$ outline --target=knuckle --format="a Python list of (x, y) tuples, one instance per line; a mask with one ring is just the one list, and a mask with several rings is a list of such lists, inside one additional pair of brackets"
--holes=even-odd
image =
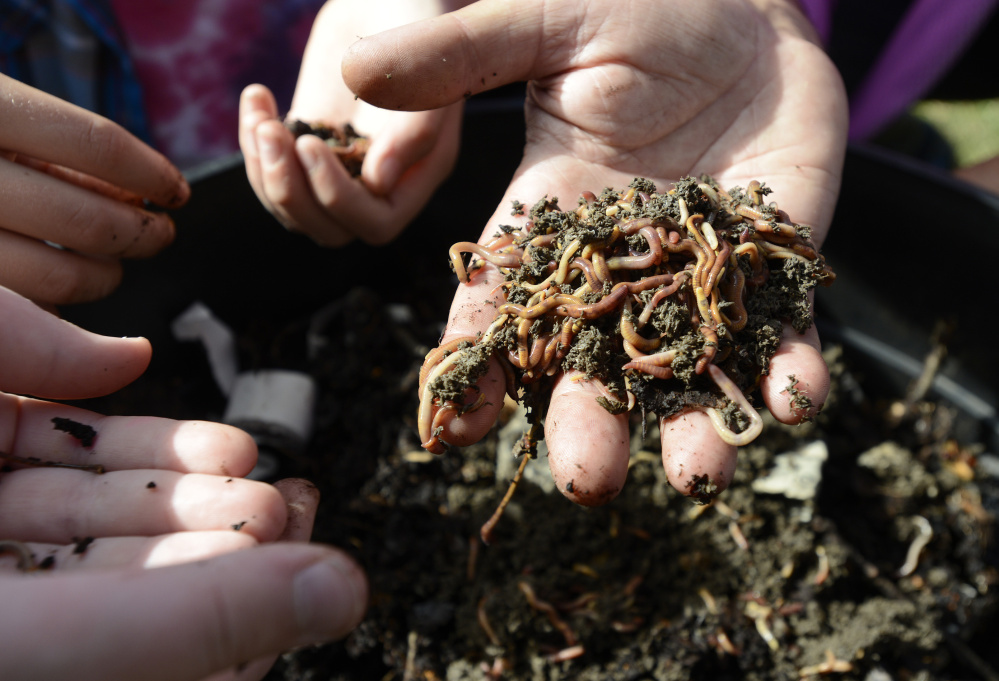
[(35, 290), (33, 297), (50, 303), (61, 304), (84, 302), (100, 299), (111, 293), (121, 281), (122, 272), (118, 263), (107, 263), (98, 271), (93, 271), (77, 262), (56, 262), (53, 266), (46, 269), (36, 281)]
[(106, 119), (98, 118), (90, 121), (80, 140), (82, 154), (92, 159), (97, 166), (111, 166), (118, 162), (121, 156), (124, 145), (123, 130), (116, 124)]
[(103, 214), (94, 208), (91, 202), (81, 199), (71, 210), (65, 221), (66, 225), (72, 236), (71, 241), (72, 245), (94, 248), (98, 248), (101, 243), (107, 239), (110, 230)]

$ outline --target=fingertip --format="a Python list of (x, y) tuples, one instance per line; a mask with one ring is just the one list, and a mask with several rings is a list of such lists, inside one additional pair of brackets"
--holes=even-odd
[(257, 456), (257, 446), (254, 440), (245, 430), (229, 425), (215, 422), (191, 420), (178, 422), (171, 439), (171, 448), (183, 466), (184, 472), (241, 477), (249, 473), (254, 467)]
[(596, 401), (607, 392), (594, 380), (573, 380), (573, 374), (561, 377), (552, 394), (551, 402), (545, 422), (545, 435), (549, 451), (549, 465), (553, 478), (562, 494), (575, 503), (585, 506), (601, 506), (613, 500), (623, 488), (627, 478), (630, 449), (630, 434), (627, 416), (623, 414), (612, 415)]
[(296, 622), (300, 630), (299, 645), (303, 645), (342, 638), (360, 623), (367, 609), (369, 591), (367, 579), (357, 563), (340, 551), (330, 550), (325, 558), (302, 569), (294, 576), (293, 593)]
[(276, 117), (277, 113), (277, 107), (275, 98), (269, 89), (265, 86), (261, 84), (252, 84), (245, 87), (241, 93), (240, 98), (240, 105), (241, 113), (260, 112), (265, 114), (270, 117)]
[[(477, 385), (485, 400), (481, 408), (451, 419), (445, 427), (442, 439), (450, 445), (460, 447), (467, 446), (479, 441), (485, 436), (496, 421), (503, 404), (505, 389), (505, 377), (497, 361), (493, 360), (484, 376), (478, 381)], [(476, 396), (470, 396), (470, 400), (474, 401)]]
[(287, 506), (288, 512), (286, 526), (278, 541), (308, 541), (311, 536), (315, 517), (320, 499), (320, 494), (318, 488), (308, 480), (293, 478), (276, 481), (273, 485), (281, 494)]
[(786, 327), (782, 339), (781, 344), (771, 361), (768, 375), (761, 379), (761, 390), (765, 404), (777, 420), (786, 424), (797, 424), (814, 417), (825, 403), (830, 390), (830, 377), (828, 368), (822, 355), (817, 331), (812, 327), (803, 334), (796, 333), (793, 329)]
[(663, 465), (669, 482), (677, 491), (694, 499), (707, 502), (719, 493), (727, 489), (734, 477), (737, 461), (737, 448), (722, 441), (707, 415), (700, 411), (690, 411), (660, 420)]
[(189, 183), (185, 177), (178, 171), (178, 175), (174, 193), (168, 197), (163, 205), (168, 208), (175, 209), (182, 207), (187, 203), (191, 196), (192, 191)]

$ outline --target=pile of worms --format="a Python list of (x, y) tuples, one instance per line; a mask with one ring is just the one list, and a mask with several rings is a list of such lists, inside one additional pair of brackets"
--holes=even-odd
[[(428, 353), (420, 374), (419, 434), (423, 448), (438, 454), (448, 449), (445, 434), (450, 421), (483, 406), (485, 399), (475, 386), (494, 357), (505, 370), (507, 394), (530, 408), (535, 440), (557, 374), (574, 369), (606, 386), (599, 403), (614, 414), (639, 407), (662, 418), (690, 410), (706, 411), (722, 440), (739, 447), (753, 441), (762, 430), (762, 420), (749, 399), (779, 345), (784, 322), (803, 333), (812, 323), (808, 292), (817, 285), (829, 285), (836, 277), (811, 241), (811, 228), (794, 222), (773, 202), (764, 202), (771, 190), (757, 181), (725, 191), (710, 177), (685, 177), (661, 194), (650, 180), (637, 178), (624, 190), (605, 189), (599, 196), (583, 191), (574, 210), (560, 210), (557, 198), (543, 198), (531, 210), (523, 227), (502, 226), (489, 243), (458, 242), (450, 248), (450, 261), (459, 280), (467, 284), (487, 262), (503, 272), (503, 303), (497, 305), (495, 320), (482, 335), (452, 339)], [(514, 201), (514, 214), (523, 213), (523, 205)]]

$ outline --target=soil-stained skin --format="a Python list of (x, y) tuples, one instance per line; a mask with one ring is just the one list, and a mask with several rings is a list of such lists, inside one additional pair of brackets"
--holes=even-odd
[[(504, 303), (451, 312), (483, 320), (486, 333), (450, 343), (429, 354), (421, 374), (419, 428), (424, 449), (441, 454), (449, 444), (469, 444), (469, 420), (491, 419), (496, 407), (482, 398), (476, 384), (491, 366), (501, 365), (508, 395), (528, 406), (535, 425), (546, 421), (547, 435), (566, 429), (583, 429), (589, 442), (607, 442), (608, 448), (593, 447), (593, 457), (576, 456), (570, 464), (552, 451), (551, 469), (562, 493), (582, 505), (604, 504), (622, 489), (628, 462), (602, 453), (628, 437), (627, 412), (636, 408), (662, 417), (664, 432), (683, 443), (676, 451), (690, 455), (664, 462), (671, 484), (690, 496), (708, 501), (733, 479), (735, 448), (749, 443), (759, 434), (763, 422), (744, 394), (755, 391), (780, 345), (785, 322), (801, 334), (811, 326), (810, 290), (835, 278), (810, 240), (810, 227), (796, 224), (774, 203), (764, 203), (770, 189), (757, 182), (725, 191), (709, 177), (683, 179), (661, 194), (652, 182), (637, 177), (626, 189), (581, 193), (576, 209), (562, 210), (556, 197), (545, 197), (532, 206), (525, 227), (503, 227), (488, 244), (456, 243), (450, 250), (451, 264), (463, 285), (483, 288), (483, 301), (502, 290)], [(597, 426), (574, 413), (548, 412), (553, 391), (586, 391), (614, 417)], [(730, 446), (732, 459), (698, 462), (698, 451), (719, 448), (719, 440)], [(796, 409), (809, 408), (797, 397)], [(489, 416), (475, 416), (482, 407)]]

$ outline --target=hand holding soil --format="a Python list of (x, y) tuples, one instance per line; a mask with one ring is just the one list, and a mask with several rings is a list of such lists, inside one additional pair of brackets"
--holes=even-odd
[[(303, 480), (282, 480), (276, 487), (239, 478), (253, 469), (257, 448), (246, 433), (222, 424), (137, 417), (106, 417), (74, 407), (0, 392), (0, 602), (0, 651), (5, 677), (60, 679), (201, 679), (231, 667), (244, 666), (242, 678), (261, 678), (279, 652), (296, 646), (341, 637), (358, 623), (366, 606), (366, 581), (354, 562), (334, 549), (300, 543), (309, 540), (318, 501), (317, 489)], [(149, 362), (149, 345), (145, 340), (100, 338), (54, 317), (18, 295), (0, 287), (0, 390), (62, 398), (83, 398), (105, 394), (134, 379)], [(58, 654), (39, 654), (40, 646), (58, 650)], [(85, 635), (99, 625), (101, 637)]]
[[(791, 3), (766, 3), (766, 13), (749, 2), (651, 2), (622, 8), (619, 3), (530, 2), (513, 5), (485, 0), (457, 12), (358, 41), (344, 56), (345, 83), (365, 101), (390, 109), (414, 111), (451, 104), (469, 95), (516, 80), (528, 80), (526, 110), (527, 142), (522, 163), (478, 242), (484, 245), (511, 222), (511, 203), (542, 197), (578, 197), (580, 190), (627, 186), (637, 176), (664, 188), (685, 175), (711, 174), (722, 187), (747, 186), (753, 179), (764, 178), (794, 220), (814, 226), (813, 241), (820, 246), (834, 206), (845, 143), (846, 98), (834, 67), (810, 38)], [(545, 423), (551, 469), (562, 492), (579, 503), (604, 503), (618, 494), (628, 471), (628, 427), (624, 416), (611, 414), (596, 401), (608, 391), (596, 381), (581, 381), (569, 372), (557, 377)], [(688, 493), (690, 479), (708, 477), (719, 491), (731, 482), (736, 448), (720, 439), (706, 414), (693, 411), (662, 421), (664, 466), (673, 485)], [(760, 388), (765, 402), (777, 419), (791, 424), (808, 415), (792, 407), (785, 391), (794, 375), (796, 389), (817, 408), (824, 402), (829, 382), (815, 333), (787, 330)], [(499, 288), (505, 280), (494, 265), (487, 265), (469, 284), (459, 286), (442, 344), (486, 332), (504, 299)], [(477, 383), (484, 396), (482, 408), (450, 423), (445, 440), (460, 447), (484, 437), (499, 413), (506, 381), (497, 361)]]
[(150, 257), (173, 240), (174, 224), (166, 214), (144, 209), (144, 200), (172, 209), (183, 205), (191, 192), (180, 171), (161, 155), (114, 123), (0, 74), (0, 188), (0, 283), (44, 305), (91, 301), (108, 295), (121, 280), (120, 258)]
[(249, 85), (241, 97), (239, 138), (251, 184), (260, 200), (288, 229), (301, 232), (323, 246), (340, 246), (356, 238), (376, 245), (392, 240), (421, 209), (452, 168), (458, 153), (458, 141), (463, 100), (440, 110), (414, 113), (382, 110), (357, 99), (340, 78), (340, 62), (345, 49), (358, 39), (401, 24), (441, 14), (456, 3), (443, 0), (395, 0), (380, 4), (375, 12), (366, 0), (340, 0), (326, 4), (316, 18), (303, 60), (295, 95), (286, 119), (341, 128), (348, 123), (371, 142), (356, 180), (334, 152), (314, 134), (296, 138), (282, 125), (273, 95), (262, 85)]

